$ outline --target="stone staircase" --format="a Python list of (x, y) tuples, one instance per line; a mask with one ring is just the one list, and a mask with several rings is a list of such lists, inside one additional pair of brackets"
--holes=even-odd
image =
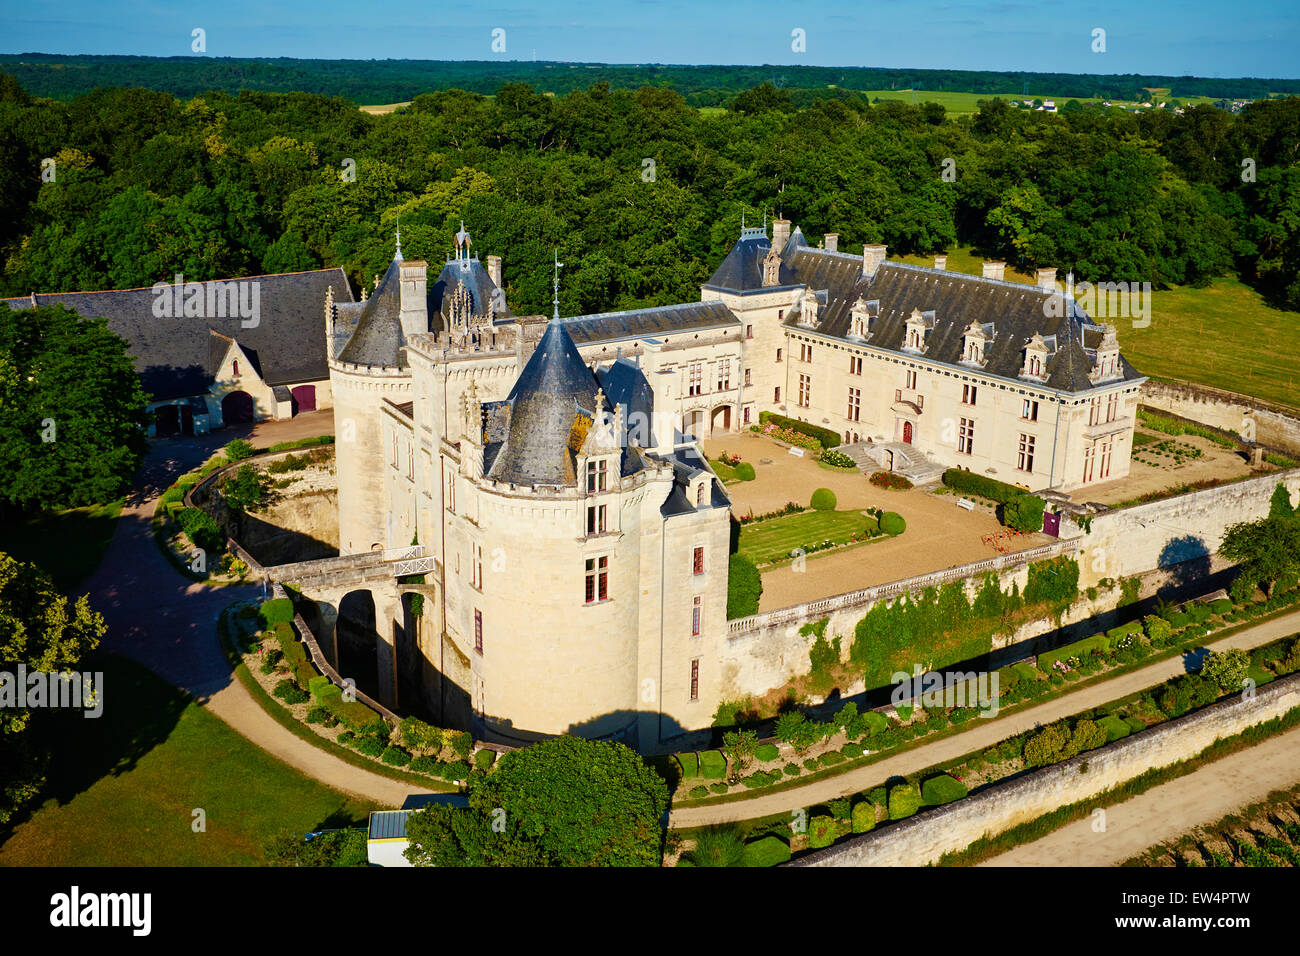
[(851, 457), (863, 472), (880, 470), (891, 471), (905, 476), (915, 485), (926, 485), (939, 480), (945, 469), (931, 460), (913, 445), (900, 442), (858, 443), (840, 446), (837, 450)]

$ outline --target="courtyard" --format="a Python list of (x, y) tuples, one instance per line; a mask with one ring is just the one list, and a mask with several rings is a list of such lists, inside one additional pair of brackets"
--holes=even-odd
[[(726, 485), (736, 516), (776, 513), (791, 501), (807, 506), (814, 491), (824, 487), (836, 493), (838, 511), (878, 508), (900, 514), (907, 522), (906, 532), (896, 537), (876, 539), (864, 546), (811, 554), (801, 563), (762, 572), (763, 591), (759, 607), (760, 613), (997, 556), (998, 552), (984, 541), (986, 536), (1006, 533), (990, 508), (978, 507), (969, 512), (957, 507), (954, 499), (917, 488), (901, 491), (876, 488), (859, 472), (838, 472), (821, 467), (808, 452), (804, 458), (791, 455), (783, 444), (749, 433), (705, 439), (700, 445), (711, 460), (725, 451), (755, 466), (755, 480)], [(1051, 542), (1049, 537), (1039, 534), (1011, 537), (1006, 546), (1013, 552)]]

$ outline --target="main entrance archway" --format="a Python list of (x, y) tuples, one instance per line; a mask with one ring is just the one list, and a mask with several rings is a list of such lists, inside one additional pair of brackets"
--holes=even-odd
[(242, 391), (235, 391), (226, 395), (222, 400), (222, 416), (225, 424), (234, 424), (251, 423), (253, 419), (254, 403), (251, 395)]

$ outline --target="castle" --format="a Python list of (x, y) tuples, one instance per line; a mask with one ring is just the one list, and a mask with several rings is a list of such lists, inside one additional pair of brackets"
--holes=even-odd
[(420, 690), (443, 722), (470, 727), (482, 738), (517, 743), (560, 732), (620, 740), (653, 751), (683, 733), (707, 728), (722, 697), (731, 511), (728, 494), (700, 453), (695, 440), (745, 429), (767, 410), (835, 430), (864, 462), (931, 480), (945, 467), (962, 467), (1036, 490), (1070, 491), (1127, 474), (1141, 376), (1120, 355), (1114, 327), (1097, 325), (1055, 284), (1055, 270), (1040, 270), (1038, 287), (1003, 281), (1001, 263), (987, 263), (983, 278), (887, 261), (885, 246), (867, 245), (860, 256), (841, 253), (834, 234), (815, 248), (780, 218), (771, 230), (747, 227), (701, 291), (701, 302), (565, 318), (513, 315), (504, 297), (500, 257), (481, 263), (463, 225), (451, 256), (431, 284), (427, 263), (396, 256), (368, 299), (352, 302), (325, 296), (326, 345), (336, 430), (340, 553), (419, 546), (434, 559), (415, 648), (392, 656), (394, 674), (379, 677), (392, 694), (400, 658), (409, 658)]

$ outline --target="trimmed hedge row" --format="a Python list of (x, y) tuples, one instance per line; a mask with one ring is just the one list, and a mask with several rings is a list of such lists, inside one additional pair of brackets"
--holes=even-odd
[(815, 439), (825, 448), (833, 448), (841, 445), (841, 437), (837, 432), (791, 418), (765, 411), (760, 413), (759, 419), (762, 424), (770, 423), (806, 435)]

